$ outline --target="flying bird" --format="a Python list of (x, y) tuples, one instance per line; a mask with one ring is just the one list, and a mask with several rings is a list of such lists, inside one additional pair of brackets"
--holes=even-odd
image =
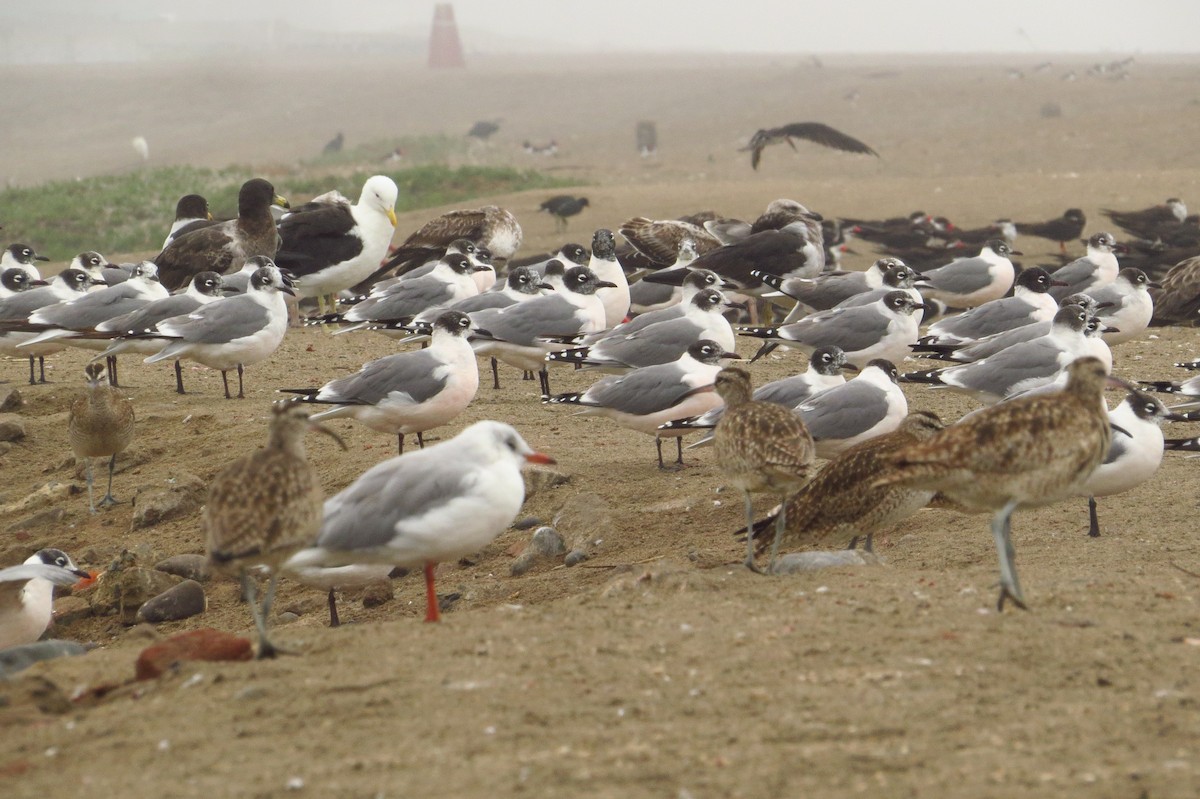
[(878, 156), (877, 152), (865, 143), (822, 123), (814, 122), (802, 122), (771, 129), (760, 129), (752, 136), (747, 146), (738, 151), (751, 151), (751, 165), (757, 171), (763, 149), (769, 145), (784, 142), (796, 150), (794, 139), (803, 139), (831, 148), (853, 153)]

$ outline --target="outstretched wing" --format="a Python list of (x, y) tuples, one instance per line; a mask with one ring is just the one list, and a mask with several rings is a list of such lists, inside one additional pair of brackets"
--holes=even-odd
[(791, 123), (772, 132), (788, 138), (801, 138), (828, 147), (848, 152), (871, 155), (878, 157), (878, 153), (865, 143), (822, 123), (815, 122)]

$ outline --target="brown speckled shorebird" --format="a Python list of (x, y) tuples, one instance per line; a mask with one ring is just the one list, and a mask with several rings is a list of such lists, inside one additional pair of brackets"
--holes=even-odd
[(111, 492), (116, 456), (128, 447), (133, 438), (135, 414), (132, 403), (119, 389), (110, 385), (104, 377), (105, 366), (97, 364), (89, 364), (84, 368), (87, 379), (87, 393), (73, 401), (70, 407), (68, 423), (70, 445), (76, 457), (85, 459), (90, 512), (97, 512), (93, 497), (94, 477), (93, 458), (110, 456), (107, 492), (100, 504), (106, 506), (118, 504)]
[[(874, 487), (871, 482), (890, 468), (888, 456), (908, 446), (928, 439), (945, 427), (935, 414), (924, 411), (912, 411), (902, 420), (897, 430), (862, 442), (842, 453), (828, 463), (805, 485), (785, 503), (786, 525), (781, 542), (790, 546), (832, 544), (838, 547), (851, 540), (866, 537), (868, 550), (874, 531), (895, 525), (928, 504), (935, 491), (898, 485)], [(765, 532), (775, 518), (769, 517), (756, 523), (755, 538)], [(767, 547), (764, 539), (757, 547), (760, 554)]]
[[(273, 406), (267, 446), (230, 464), (213, 479), (203, 517), (209, 561), (214, 570), (239, 576), (246, 601), (250, 605), (260, 640), (258, 658), (270, 658), (281, 652), (269, 640), (266, 627), (282, 562), (318, 537), (323, 515), (323, 493), (314, 471), (305, 458), (304, 435), (310, 429), (332, 436), (345, 450), (345, 444), (336, 433), (310, 420), (306, 409), (296, 402), (281, 402)], [(262, 565), (270, 569), (270, 578), (261, 606), (256, 602), (257, 583), (249, 568)]]
[(872, 484), (878, 487), (900, 485), (935, 490), (969, 511), (993, 511), (992, 532), (999, 554), (1001, 577), (998, 610), (1010, 598), (1019, 608), (1026, 608), (1015, 567), (1011, 531), (1011, 515), (1016, 508), (1046, 505), (1076, 495), (1105, 456), (1111, 441), (1110, 421), (1102, 403), (1102, 392), (1110, 379), (1101, 360), (1084, 356), (1068, 366), (1068, 381), (1064, 390), (1028, 396), (985, 408), (923, 441), (904, 448), (888, 457), (894, 468)]
[[(745, 369), (728, 367), (718, 373), (713, 387), (725, 402), (725, 410), (714, 431), (713, 444), (717, 465), (731, 485), (743, 491), (748, 529), (753, 527), (753, 492), (773, 492), (784, 502), (810, 478), (816, 449), (811, 436), (802, 420), (792, 411), (777, 404), (753, 400), (750, 375)], [(776, 520), (776, 532), (769, 563), (773, 563), (786, 522), (786, 504)], [(758, 572), (754, 557), (754, 540), (751, 536), (747, 546), (746, 567)]]

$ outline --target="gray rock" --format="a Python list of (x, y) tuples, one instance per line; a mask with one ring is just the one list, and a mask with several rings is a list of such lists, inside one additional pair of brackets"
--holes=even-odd
[(586, 551), (578, 549), (574, 549), (565, 556), (564, 563), (567, 567), (573, 567), (585, 561), (589, 558), (589, 554)]
[(524, 471), (527, 498), (565, 484), (571, 480), (571, 475), (551, 468), (537, 468)]
[(162, 522), (190, 514), (199, 509), (207, 497), (207, 486), (200, 478), (193, 475), (181, 474), (165, 485), (138, 491), (133, 498), (134, 511), (131, 526), (134, 530), (153, 526)]
[(8, 677), (27, 668), (35, 663), (67, 656), (84, 655), (88, 650), (84, 645), (73, 641), (51, 639), (28, 644), (0, 649), (0, 677)]
[(206, 598), (203, 587), (197, 581), (188, 579), (175, 585), (144, 603), (137, 612), (137, 621), (152, 623), (178, 620), (192, 617), (206, 611)]
[(807, 573), (827, 568), (847, 566), (878, 565), (883, 561), (873, 553), (857, 550), (844, 549), (833, 551), (816, 551), (788, 553), (778, 558), (771, 569), (771, 573), (781, 575)]
[(207, 581), (211, 576), (211, 572), (206, 556), (197, 554), (181, 554), (166, 558), (156, 563), (154, 569), (186, 579), (201, 582)]
[(525, 517), (513, 523), (512, 528), (518, 530), (527, 530), (542, 525), (542, 521), (536, 517), (532, 516)]
[(529, 571), (537, 561), (542, 560), (555, 559), (567, 550), (562, 538), (553, 527), (543, 526), (538, 528), (532, 537), (530, 543), (522, 553), (513, 562), (510, 566), (510, 573), (514, 576), (519, 576)]
[(25, 437), (26, 431), (23, 422), (18, 418), (12, 415), (6, 415), (0, 418), (0, 442), (6, 442), (19, 441)]
[(566, 546), (560, 534), (552, 527), (545, 526), (537, 528), (527, 550), (541, 557), (550, 558), (559, 556), (566, 552)]
[(17, 411), (24, 405), (24, 400), (19, 390), (15, 388), (0, 388), (0, 413), (5, 413)]

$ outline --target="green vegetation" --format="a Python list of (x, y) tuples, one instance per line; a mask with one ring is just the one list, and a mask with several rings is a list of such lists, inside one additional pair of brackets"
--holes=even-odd
[[(79, 252), (95, 250), (108, 255), (156, 250), (161, 246), (179, 197), (193, 192), (205, 196), (217, 217), (235, 216), (240, 184), (259, 173), (245, 166), (216, 170), (187, 167), (171, 167), (0, 191), (0, 221), (4, 243), (25, 242), (57, 262), (65, 262)], [(468, 201), (478, 197), (534, 189), (557, 188), (568, 183), (536, 171), (492, 166), (448, 166), (437, 162), (464, 152), (464, 143), (446, 136), (426, 136), (366, 145), (316, 159), (285, 175), (266, 174), (280, 193), (296, 204), (334, 188), (355, 201), (365, 180), (375, 173), (391, 176), (400, 188), (397, 212)], [(397, 145), (405, 148), (403, 162), (375, 166)]]

